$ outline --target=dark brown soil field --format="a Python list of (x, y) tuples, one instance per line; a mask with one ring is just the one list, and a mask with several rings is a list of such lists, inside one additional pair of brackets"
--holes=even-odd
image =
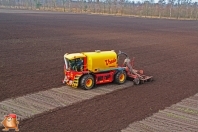
[(198, 21), (183, 21), (154, 19), (134, 18), (93, 15), (36, 13), (14, 14), (0, 13), (0, 101), (10, 98), (62, 86), (61, 80), (63, 79), (63, 55), (67, 52), (71, 52), (92, 51), (97, 49), (104, 50), (120, 50), (126, 52), (130, 56), (136, 58), (135, 64), (136, 68), (144, 69), (145, 73), (154, 76), (155, 81), (153, 82), (127, 88), (104, 95), (98, 96), (93, 99), (89, 100), (43, 114), (34, 117), (20, 122), (19, 129), (24, 132), (42, 132), (46, 131), (51, 132), (116, 132), (126, 127), (132, 122), (144, 119), (154, 113), (197, 93), (198, 91)]

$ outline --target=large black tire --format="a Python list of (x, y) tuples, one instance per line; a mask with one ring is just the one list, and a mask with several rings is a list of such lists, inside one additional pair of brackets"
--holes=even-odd
[(88, 90), (93, 88), (95, 83), (94, 78), (93, 76), (89, 74), (90, 75), (85, 75), (81, 78), (80, 85), (82, 89)]
[(126, 82), (126, 80), (127, 76), (125, 71), (119, 71), (115, 76), (114, 81), (116, 82), (114, 83), (121, 84), (122, 84)]

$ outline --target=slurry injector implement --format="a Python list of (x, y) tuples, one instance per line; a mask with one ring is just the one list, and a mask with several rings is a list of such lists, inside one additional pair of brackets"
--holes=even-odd
[[(94, 52), (90, 52), (74, 53), (68, 54), (67, 52), (64, 56), (64, 62), (65, 60), (64, 70), (65, 76), (63, 82), (63, 83), (73, 87), (74, 88), (80, 87), (86, 90), (91, 89), (96, 85), (98, 84), (109, 83), (114, 82), (118, 84), (124, 84), (126, 81), (126, 79), (132, 80), (136, 86), (137, 85), (142, 84), (147, 81), (152, 81), (154, 77), (150, 76), (143, 75), (143, 70), (137, 70), (133, 69), (134, 59), (131, 61), (127, 54), (123, 52), (119, 51), (118, 55), (114, 50), (108, 51), (103, 51), (97, 50)], [(118, 66), (119, 55), (124, 55), (125, 59), (122, 66)]]

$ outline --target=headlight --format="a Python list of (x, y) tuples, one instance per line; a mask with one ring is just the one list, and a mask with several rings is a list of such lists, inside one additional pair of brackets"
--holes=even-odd
[(70, 85), (72, 85), (73, 80), (72, 82), (70, 79), (69, 84)]

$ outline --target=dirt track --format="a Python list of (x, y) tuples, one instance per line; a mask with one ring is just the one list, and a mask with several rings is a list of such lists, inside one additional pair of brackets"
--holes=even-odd
[(92, 132), (102, 131), (115, 132), (128, 126), (131, 122), (141, 120), (155, 112), (171, 105), (198, 92), (198, 58), (198, 25), (197, 21), (182, 21), (168, 20), (148, 19), (86, 15), (58, 14), (8, 14), (0, 13), (0, 20), (0, 85), (1, 89), (0, 96), (0, 101), (13, 97), (17, 97), (25, 94), (62, 86), (61, 81), (63, 78), (63, 55), (67, 52), (92, 51), (96, 49), (107, 50), (115, 49), (116, 51), (121, 50), (136, 58), (136, 67), (144, 69), (146, 73), (155, 77), (155, 82), (139, 86), (134, 86), (105, 95), (99, 96), (89, 100), (52, 112), (36, 116), (35, 118), (20, 122), (20, 131), (73, 131), (71, 132), (88, 131)]

